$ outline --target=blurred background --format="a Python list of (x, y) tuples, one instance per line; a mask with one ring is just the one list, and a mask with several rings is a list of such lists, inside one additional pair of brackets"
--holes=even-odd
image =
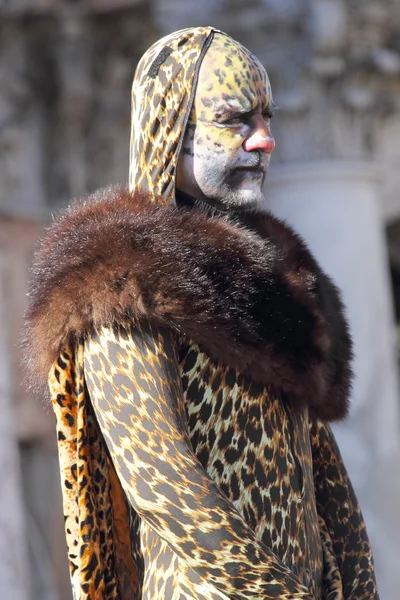
[(41, 230), (54, 211), (99, 186), (127, 180), (130, 119), (130, 87), (136, 63), (148, 46), (162, 35), (187, 26), (209, 24), (222, 29), (251, 49), (268, 69), (279, 111), (272, 122), (277, 144), (266, 189), (266, 205), (277, 215), (285, 218), (303, 234), (319, 260), (342, 289), (355, 341), (355, 380), (352, 413), (335, 431), (366, 519), (374, 550), (381, 600), (398, 600), (398, 560), (400, 556), (400, 440), (398, 371), (400, 291), (400, 0), (0, 0), (0, 547), (0, 600), (71, 600), (64, 534), (53, 410), (34, 400), (22, 385), (19, 339), (34, 244)]

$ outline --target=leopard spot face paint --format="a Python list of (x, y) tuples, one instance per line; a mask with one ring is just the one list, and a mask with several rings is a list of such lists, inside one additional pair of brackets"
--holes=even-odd
[(271, 154), (275, 144), (271, 133), (270, 124), (273, 108), (271, 88), (267, 73), (257, 58), (233, 39), (217, 32), (200, 68), (195, 98), (184, 140), (178, 166), (177, 187), (187, 193), (225, 208), (258, 204), (263, 199), (262, 188)]

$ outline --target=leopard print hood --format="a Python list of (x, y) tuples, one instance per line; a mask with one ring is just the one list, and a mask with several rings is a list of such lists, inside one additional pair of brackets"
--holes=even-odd
[(193, 103), (198, 73), (203, 57), (212, 41), (214, 32), (220, 31), (210, 27), (197, 27), (178, 31), (163, 38), (150, 47), (138, 64), (132, 86), (132, 103), (129, 190), (140, 190), (145, 193), (151, 192), (152, 196), (157, 202), (166, 204), (173, 201), (175, 188), (175, 173), (183, 136)]
[(329, 420), (344, 418), (347, 409), (350, 380), (351, 342), (338, 291), (322, 271), (301, 239), (288, 227), (269, 213), (259, 210), (247, 215), (212, 216), (196, 208), (178, 207), (173, 203), (164, 205), (139, 194), (133, 195), (123, 188), (111, 188), (97, 192), (85, 201), (72, 204), (51, 226), (36, 258), (27, 321), (28, 356), (32, 359), (33, 370), (45, 380), (53, 362), (66, 343), (80, 338), (94, 327), (128, 317), (145, 318), (174, 330), (181, 340), (194, 341), (212, 357), (260, 381), (284, 390), (306, 403), (318, 417)]

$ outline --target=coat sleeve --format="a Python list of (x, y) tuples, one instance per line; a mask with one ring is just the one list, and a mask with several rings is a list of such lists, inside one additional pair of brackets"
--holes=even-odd
[(341, 575), (344, 600), (378, 600), (378, 594), (374, 571), (372, 552), (361, 510), (345, 467), (336, 441), (329, 425), (317, 420), (310, 422), (310, 428), (313, 459), (314, 479), (317, 507), (318, 512), (326, 527), (332, 543), (332, 548)]
[(180, 378), (176, 342), (171, 332), (145, 323), (107, 327), (92, 334), (85, 343), (85, 378), (94, 409), (124, 491), (137, 512), (190, 568), (194, 569), (204, 580), (233, 599), (250, 600), (285, 599), (289, 600), (311, 599), (310, 592), (270, 549), (257, 540), (254, 533), (206, 472), (193, 452), (189, 439)]

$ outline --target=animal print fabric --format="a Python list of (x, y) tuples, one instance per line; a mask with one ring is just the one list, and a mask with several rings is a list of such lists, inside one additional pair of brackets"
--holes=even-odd
[(216, 30), (210, 27), (197, 27), (176, 32), (159, 40), (145, 53), (138, 65), (132, 85), (132, 104), (129, 187), (131, 191), (139, 189), (143, 192), (150, 192), (157, 198), (157, 202), (166, 204), (173, 201), (176, 169), (182, 135), (185, 130), (193, 101), (196, 80), (202, 57), (211, 43), (213, 34)]
[(332, 579), (342, 586), (344, 598), (378, 599), (378, 594), (374, 572), (372, 553), (363, 517), (351, 483), (348, 477), (338, 446), (330, 428), (319, 421), (310, 423), (310, 435), (313, 453), (313, 461), (314, 483), (318, 513), (323, 516), (325, 528), (320, 528), (324, 536), (328, 530), (332, 548), (337, 564), (337, 569), (341, 576), (342, 582), (338, 581), (339, 575), (332, 572)]
[[(287, 500), (302, 514), (301, 506), (304, 495), (299, 480), (298, 467), (292, 457), (288, 467), (282, 464), (282, 489), (274, 485), (275, 507), (282, 510), (282, 516), (272, 528), (263, 507), (263, 500), (255, 495), (262, 486), (254, 484), (241, 494), (244, 504), (241, 513), (229, 497), (229, 483), (233, 480), (231, 451), (236, 452), (226, 440), (225, 425), (229, 427), (233, 416), (232, 395), (223, 370), (213, 378), (226, 398), (219, 408), (219, 424), (212, 425), (204, 412), (195, 420), (215, 434), (214, 449), (217, 453), (214, 469), (222, 471), (211, 478), (204, 468), (204, 443), (200, 448), (189, 435), (187, 407), (199, 404), (199, 395), (186, 392), (186, 399), (181, 384), (183, 373), (191, 364), (192, 357), (180, 364), (177, 344), (170, 332), (160, 330), (148, 324), (136, 325), (106, 328), (86, 342), (85, 359), (85, 373), (91, 400), (123, 488), (130, 502), (141, 518), (141, 545), (145, 567), (142, 599), (191, 598), (311, 598), (310, 590), (284, 564), (285, 559), (290, 563), (298, 553), (310, 565), (310, 572), (321, 571), (319, 541), (314, 544), (300, 535), (297, 520), (292, 517), (288, 539), (286, 532), (280, 533), (285, 517), (291, 518)], [(253, 424), (249, 421), (246, 447), (243, 459), (236, 457), (234, 469), (251, 468), (246, 459), (251, 444), (256, 445), (257, 415), (253, 415)], [(261, 542), (263, 531), (268, 538), (274, 533), (270, 546), (287, 547), (281, 559), (266, 545)], [(243, 393), (254, 403), (259, 396), (260, 389)], [(268, 484), (260, 472), (259, 477), (264, 484), (267, 504)], [(253, 469), (264, 468), (256, 457)], [(224, 444), (228, 460), (220, 453)], [(192, 380), (188, 389), (194, 390), (195, 384)], [(221, 470), (219, 464), (222, 459), (226, 465)], [(235, 500), (240, 502), (234, 487)]]
[[(369, 544), (351, 548), (365, 529), (357, 503), (344, 496), (350, 485), (328, 425), (312, 424), (310, 437), (305, 413), (290, 418), (291, 411), (279, 395), (210, 360), (195, 346), (178, 345), (173, 335), (148, 326), (128, 323), (95, 332), (85, 344), (85, 377), (91, 396), (83, 385), (83, 346), (78, 346), (75, 358), (68, 348), (54, 366), (53, 389), (57, 421), (69, 557), (76, 598), (136, 598), (141, 600), (247, 598), (378, 599)], [(91, 439), (97, 441), (98, 456), (84, 444), (86, 435), (77, 436), (73, 399), (80, 389), (79, 408), (93, 424)], [(130, 542), (123, 544), (118, 566), (115, 547), (108, 541), (108, 559), (111, 569), (98, 558), (105, 540), (117, 540), (110, 512), (122, 531), (129, 531)], [(87, 456), (104, 466), (96, 472), (95, 504), (81, 501), (90, 493), (91, 480), (85, 477)], [(113, 464), (118, 475), (114, 483), (125, 509), (120, 511), (109, 495), (107, 468), (113, 472)], [(108, 579), (110, 592), (104, 593), (104, 587), (87, 591), (87, 583), (94, 580), (85, 569), (87, 564), (96, 565), (97, 580)], [(320, 492), (322, 469), (329, 470), (330, 505), (327, 509), (327, 496)], [(80, 365), (78, 377), (69, 371), (72, 364)], [(76, 456), (81, 456), (83, 467), (75, 468)], [(107, 524), (101, 543), (97, 532)], [(342, 580), (349, 586), (343, 595)], [(77, 518), (87, 529), (76, 525)], [(121, 565), (123, 576), (117, 577)]]
[(57, 434), (65, 527), (71, 582), (75, 600), (110, 600), (139, 599), (142, 576), (142, 558), (138, 546), (138, 517), (126, 501), (113, 465), (110, 460), (85, 387), (83, 368), (84, 346), (80, 343), (65, 347), (50, 372), (49, 383), (57, 424)]

